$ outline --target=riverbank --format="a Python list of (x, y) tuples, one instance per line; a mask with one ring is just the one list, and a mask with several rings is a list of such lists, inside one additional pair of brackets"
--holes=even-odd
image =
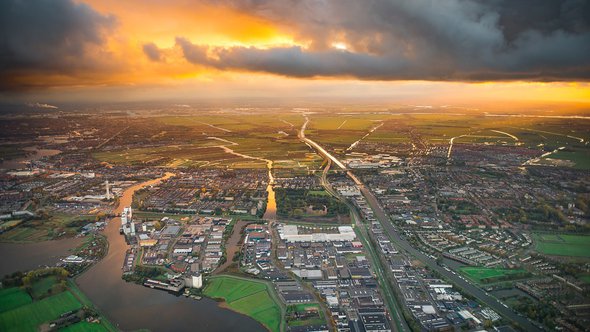
[(84, 241), (84, 237), (78, 237), (66, 239), (39, 242), (35, 243), (0, 243), (0, 252), (2, 252), (3, 258), (0, 262), (0, 277), (18, 271), (26, 271), (46, 266), (54, 266), (64, 257), (68, 255), (74, 249), (81, 245)]
[(264, 281), (257, 280), (227, 275), (221, 275), (208, 278), (207, 284), (203, 290), (203, 294), (211, 298), (223, 301), (221, 305), (237, 312), (251, 317), (264, 325), (269, 331), (276, 332), (284, 331), (284, 309), (280, 301), (277, 297), (271, 285)]
[(65, 331), (97, 331), (112, 332), (119, 331), (96, 308), (77, 287), (64, 269), (60, 268), (52, 268), (31, 271), (25, 275), (7, 280), (6, 283), (14, 286), (0, 290), (0, 331), (30, 331), (47, 330), (51, 327)]
[[(208, 298), (203, 298), (198, 301), (182, 296), (176, 296), (166, 292), (153, 290), (144, 286), (126, 282), (122, 278), (122, 270), (125, 254), (129, 247), (125, 241), (124, 237), (119, 234), (120, 218), (116, 217), (109, 220), (103, 234), (107, 237), (109, 244), (109, 250), (105, 257), (92, 267), (75, 279), (77, 285), (88, 298), (118, 329), (129, 330), (148, 329), (152, 331), (193, 331), (195, 326), (207, 331), (219, 331), (238, 330), (247, 332), (265, 330), (262, 325), (250, 317), (220, 307), (217, 302)], [(173, 173), (167, 173), (163, 177), (138, 184), (127, 189), (120, 198), (118, 207), (114, 211), (119, 215), (125, 206), (130, 206), (135, 191), (172, 177)]]

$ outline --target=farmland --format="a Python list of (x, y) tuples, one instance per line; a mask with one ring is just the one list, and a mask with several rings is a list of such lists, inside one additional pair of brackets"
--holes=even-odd
[(546, 234), (540, 233), (535, 233), (534, 237), (536, 245), (536, 250), (547, 255), (566, 256), (590, 258), (590, 237), (583, 235)]
[(217, 277), (212, 277), (209, 281), (203, 292), (207, 296), (213, 298), (223, 299), (229, 308), (236, 311), (251, 317), (261, 323), (273, 332), (281, 330), (282, 312), (278, 299), (275, 298), (272, 288), (267, 284), (263, 282), (228, 276), (221, 276)]
[[(72, 312), (84, 308), (82, 307), (92, 308), (92, 304), (85, 298), (72, 282), (68, 282), (68, 288), (61, 289), (54, 287), (58, 283), (56, 276), (50, 275), (35, 281), (29, 291), (21, 287), (13, 287), (0, 290), (0, 331), (38, 331), (40, 326), (60, 318), (62, 314)], [(116, 331), (106, 320), (99, 323), (94, 323), (80, 322), (68, 327), (68, 331)], [(34, 296), (31, 298), (30, 291)]]
[(27, 292), (22, 289), (17, 287), (5, 289), (0, 290), (0, 313), (2, 313), (31, 303), (32, 301), (31, 296)]
[(481, 267), (463, 267), (459, 270), (469, 278), (474, 281), (480, 283), (489, 283), (510, 280), (517, 279), (521, 279), (528, 276), (528, 274), (525, 270), (519, 269), (490, 268)]
[[(275, 169), (299, 169), (310, 171), (319, 169), (322, 159), (298, 139), (297, 134), (306, 117), (298, 111), (286, 110), (273, 110), (273, 117), (264, 111), (224, 111), (205, 111), (197, 117), (191, 114), (173, 116), (169, 115), (142, 120), (141, 124), (131, 128), (135, 134), (132, 138), (126, 136), (118, 138), (111, 143), (119, 143), (91, 152), (95, 160), (113, 165), (160, 166), (178, 168), (214, 167), (249, 168), (266, 168), (264, 159), (273, 160)], [(350, 146), (357, 141), (370, 144), (410, 147), (446, 146), (454, 136), (456, 144), (480, 144), (514, 146), (538, 150), (540, 154), (564, 147), (562, 151), (548, 156), (560, 160), (563, 165), (588, 170), (588, 147), (586, 143), (590, 139), (582, 123), (574, 119), (508, 116), (483, 116), (479, 114), (460, 114), (449, 111), (448, 113), (438, 113), (354, 112), (350, 113), (318, 112), (305, 114), (309, 120), (305, 135), (332, 149), (337, 154), (352, 150), (362, 150), (358, 146), (354, 149)]]
[(70, 215), (61, 213), (57, 213), (46, 218), (28, 220), (21, 223), (17, 226), (5, 232), (0, 235), (0, 241), (5, 242), (34, 242), (52, 240), (64, 236), (72, 236), (78, 233), (81, 221), (88, 220), (93, 220), (97, 217), (93, 215)]
[[(92, 152), (95, 160), (115, 165), (147, 165), (173, 167), (222, 167), (243, 168), (266, 168), (266, 162), (260, 159), (275, 160), (275, 167), (300, 168), (318, 168), (322, 159), (310, 153), (311, 149), (298, 140), (297, 132), (304, 118), (297, 114), (286, 112), (274, 117), (262, 117), (257, 115), (237, 113), (225, 114), (205, 114), (201, 116), (166, 116), (157, 118), (153, 126), (147, 127), (144, 134), (150, 146), (118, 148)], [(253, 157), (248, 158), (231, 153), (231, 149), (237, 153)]]
[(68, 291), (63, 292), (46, 298), (42, 300), (23, 305), (11, 310), (4, 312), (0, 315), (0, 330), (5, 331), (37, 331), (37, 327), (43, 323), (57, 319), (63, 313), (82, 308), (81, 303), (76, 299), (72, 293)]

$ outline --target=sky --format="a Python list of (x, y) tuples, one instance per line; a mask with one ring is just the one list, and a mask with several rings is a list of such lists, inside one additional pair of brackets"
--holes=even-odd
[(590, 0), (337, 0), (142, 0), (2, 0), (0, 8), (0, 99), (27, 102), (186, 100), (205, 98), (322, 98), (327, 100), (350, 99), (396, 102), (473, 104), (500, 101), (517, 101), (521, 103), (549, 103), (588, 104), (590, 94)]

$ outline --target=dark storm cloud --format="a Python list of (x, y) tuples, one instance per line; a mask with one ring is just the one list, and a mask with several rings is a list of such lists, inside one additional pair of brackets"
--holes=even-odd
[(97, 59), (96, 54), (90, 55), (89, 49), (93, 47), (100, 47), (104, 41), (104, 33), (109, 30), (116, 24), (113, 17), (100, 14), (87, 5), (69, 0), (1, 0), (0, 5), (0, 77), (0, 84), (2, 88), (10, 88), (14, 80), (23, 75), (30, 73), (54, 73), (69, 75), (81, 69), (95, 68)]
[[(237, 9), (273, 22), (294, 34), (297, 39), (311, 42), (308, 49), (298, 47), (262, 49), (239, 47), (220, 49), (208, 49), (181, 38), (176, 39), (188, 61), (217, 68), (264, 72), (297, 77), (330, 76), (348, 76), (365, 79), (509, 80), (514, 79), (537, 80), (586, 80), (590, 78), (590, 2), (583, 0), (445, 0), (301, 0), (237, 0), (224, 3)], [(333, 42), (343, 42), (349, 46), (348, 51), (335, 50), (332, 46)]]
[(147, 43), (143, 45), (143, 51), (146, 56), (151, 60), (157, 62), (162, 61), (163, 57), (159, 48), (153, 43)]
[(210, 63), (207, 57), (207, 46), (200, 46), (192, 44), (188, 39), (180, 37), (176, 37), (176, 45), (180, 46), (182, 50), (184, 56), (189, 62), (197, 64), (206, 64)]

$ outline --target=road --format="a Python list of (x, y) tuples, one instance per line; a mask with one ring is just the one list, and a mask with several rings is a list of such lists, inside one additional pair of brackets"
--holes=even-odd
[(307, 144), (314, 149), (317, 150), (320, 155), (328, 159), (333, 163), (343, 170), (347, 170), (347, 174), (358, 186), (362, 185), (362, 182), (351, 172), (347, 168), (342, 162), (335, 157), (314, 141), (310, 139), (306, 138), (305, 133), (306, 128), (309, 122), (309, 117), (305, 116), (306, 121), (302, 126), (298, 134), (298, 138)]
[(357, 185), (367, 200), (367, 202), (374, 212), (376, 217), (395, 244), (425, 264), (432, 270), (437, 272), (445, 278), (449, 280), (466, 293), (474, 297), (501, 315), (512, 321), (517, 322), (525, 331), (541, 331), (543, 330), (531, 323), (531, 321), (507, 307), (481, 289), (473, 285), (457, 275), (439, 266), (434, 259), (432, 259), (414, 247), (407, 241), (401, 238), (394, 227), (389, 217), (385, 212), (376, 198), (369, 189), (367, 189), (361, 181), (348, 170), (345, 165), (315, 142), (305, 136), (304, 132), (309, 120), (306, 115), (306, 120), (301, 129), (299, 134), (299, 138), (314, 148), (323, 156), (330, 159), (331, 161), (345, 171)]
[(407, 332), (411, 331), (407, 323), (401, 314), (402, 309), (398, 307), (396, 297), (393, 290), (391, 280), (387, 277), (387, 273), (381, 262), (380, 256), (383, 256), (382, 252), (375, 249), (369, 239), (370, 235), (357, 210), (354, 206), (349, 206), (359, 235), (362, 241), (366, 247), (371, 257), (372, 266), (383, 291), (383, 294), (388, 304), (389, 311), (396, 326), (392, 326), (393, 331)]
[(328, 158), (327, 164), (323, 171), (320, 181), (325, 190), (333, 196), (347, 205), (351, 213), (352, 218), (358, 234), (368, 251), (371, 257), (371, 261), (378, 279), (382, 287), (383, 293), (388, 305), (390, 314), (394, 320), (395, 326), (393, 326), (393, 331), (409, 332), (410, 329), (405, 320), (401, 314), (402, 310), (398, 306), (394, 292), (391, 288), (392, 286), (388, 278), (379, 258), (379, 253), (368, 239), (368, 231), (363, 223), (358, 211), (350, 202), (336, 192), (332, 187), (327, 180), (327, 175), (332, 163)]
[(393, 241), (397, 245), (428, 266), (432, 270), (436, 271), (452, 282), (465, 292), (471, 295), (501, 315), (511, 320), (517, 322), (525, 331), (543, 331), (534, 325), (526, 318), (518, 314), (501, 303), (495, 298), (487, 294), (486, 292), (440, 266), (434, 260), (415, 248), (407, 241), (401, 238), (394, 227), (389, 218), (382, 208), (374, 195), (366, 187), (361, 187), (361, 191), (374, 212), (376, 217), (381, 223), (384, 229)]
[(108, 138), (104, 141), (96, 146), (95, 149), (95, 150), (99, 150), (100, 149), (105, 145), (118, 136), (128, 129), (129, 129), (129, 126), (128, 126), (124, 128), (123, 129), (112, 136)]
[(322, 173), (320, 180), (321, 184), (325, 189), (331, 195), (346, 204), (351, 212), (351, 216), (356, 227), (357, 233), (366, 247), (371, 257), (372, 266), (379, 281), (391, 315), (395, 324), (392, 328), (396, 332), (409, 332), (410, 328), (401, 313), (402, 311), (398, 306), (396, 298), (390, 282), (386, 275), (387, 273), (381, 263), (380, 256), (381, 252), (376, 250), (368, 239), (368, 231), (363, 223), (358, 211), (354, 205), (348, 200), (337, 193), (330, 184), (327, 179), (327, 174), (332, 164), (332, 160), (327, 158), (327, 163)]

